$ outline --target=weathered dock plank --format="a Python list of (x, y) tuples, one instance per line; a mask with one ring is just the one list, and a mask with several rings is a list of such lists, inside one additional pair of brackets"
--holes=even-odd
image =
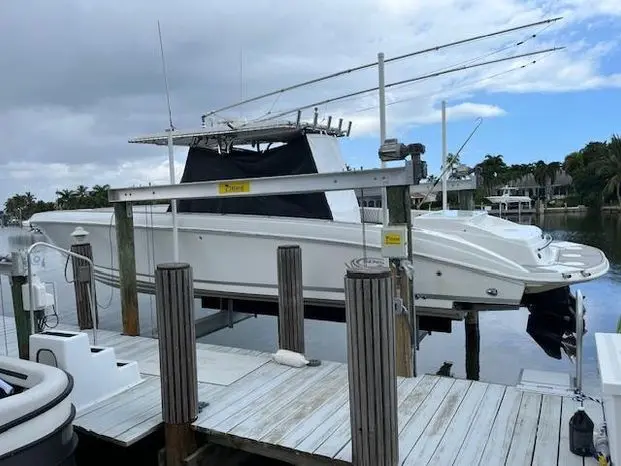
[(485, 396), (490, 396), (488, 389), (494, 386), (476, 381), (471, 384), (466, 395), (454, 416), (454, 420), (450, 422), (435, 450), (429, 459), (429, 464), (452, 464), (457, 457), (460, 448), (464, 443), (465, 439), (476, 420), (477, 415), (480, 411), (480, 407)]
[(516, 421), (511, 443), (506, 461), (506, 466), (530, 465), (532, 461), (539, 420), (539, 416), (541, 409), (542, 395), (534, 393), (525, 392), (522, 396), (520, 407)]
[[(305, 466), (324, 464), (346, 465), (351, 459), (351, 444), (347, 371), (346, 364), (325, 361), (318, 367), (293, 368), (275, 363), (268, 354), (251, 350), (196, 343), (205, 382), (198, 381), (199, 400), (209, 402), (192, 425), (211, 442)], [(457, 465), (502, 464), (576, 466), (597, 466), (595, 459), (576, 456), (569, 451), (569, 420), (580, 404), (572, 398), (526, 392), (509, 386), (430, 375), (424, 375), (412, 378), (397, 378), (398, 418), (400, 465), (452, 464)], [(120, 445), (129, 446), (158, 429), (162, 424), (160, 381), (154, 366), (158, 350), (157, 341), (149, 337), (132, 337), (105, 330), (99, 330), (98, 345), (114, 346), (118, 358), (138, 360), (145, 380), (127, 390), (100, 401), (79, 412), (74, 422), (76, 429)], [(12, 318), (7, 316), (5, 330), (0, 330), (0, 354), (6, 346), (17, 355), (16, 335), (11, 323)], [(221, 365), (240, 357), (250, 363), (227, 380), (215, 373)], [(602, 405), (585, 399), (585, 407), (597, 426), (603, 421)], [(75, 325), (58, 325), (58, 330), (76, 330)], [(222, 369), (231, 376), (233, 367)], [(211, 383), (225, 380), (226, 384)]]
[(537, 430), (534, 454), (532, 461), (532, 466), (545, 466), (551, 464), (557, 464), (559, 454), (558, 450), (560, 431), (563, 427), (561, 424), (561, 415), (562, 399), (558, 397), (547, 395), (543, 395), (540, 415)]
[[(468, 431), (461, 444), (457, 445), (458, 451), (452, 461), (444, 463), (440, 462), (435, 464), (451, 464), (463, 466), (476, 465), (481, 461), (485, 449), (495, 420), (505, 393), (506, 386), (492, 384), (487, 386), (483, 401), (478, 408), (476, 414), (469, 427)], [(448, 456), (448, 451), (444, 454)], [(443, 453), (439, 451), (439, 456)]]

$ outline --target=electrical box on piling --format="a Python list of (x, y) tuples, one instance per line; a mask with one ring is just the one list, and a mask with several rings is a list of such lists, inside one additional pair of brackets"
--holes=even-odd
[(408, 259), (408, 234), (407, 225), (390, 225), (382, 228), (381, 236), (382, 256), (386, 258), (395, 259)]

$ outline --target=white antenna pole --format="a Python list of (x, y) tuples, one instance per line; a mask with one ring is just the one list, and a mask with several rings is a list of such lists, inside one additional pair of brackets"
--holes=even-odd
[[(169, 174), (170, 180), (170, 184), (175, 184), (175, 163), (173, 139), (173, 134), (174, 128), (172, 120), (172, 114), (170, 100), (170, 96), (167, 78), (166, 66), (162, 38), (160, 24), (158, 19), (158, 31), (160, 46), (163, 72), (166, 94), (169, 120), (168, 139)], [(179, 262), (178, 224), (177, 226), (177, 203), (175, 199), (171, 199), (172, 226), (173, 240), (173, 258), (174, 262)]]
[(446, 170), (447, 166), (447, 151), (446, 128), (446, 101), (442, 100), (442, 167), (443, 171), (442, 178), (442, 209), (447, 211), (447, 184), (448, 170)]
[[(384, 53), (380, 52), (378, 55), (378, 74), (379, 81), (378, 85), (379, 91), (380, 130), (380, 145), (384, 144), (386, 137), (386, 118), (385, 95), (384, 63)], [(384, 225), (388, 225), (387, 194), (387, 190), (384, 186), (381, 190), (382, 217)], [(385, 161), (381, 161), (381, 168), (385, 168), (386, 164)]]

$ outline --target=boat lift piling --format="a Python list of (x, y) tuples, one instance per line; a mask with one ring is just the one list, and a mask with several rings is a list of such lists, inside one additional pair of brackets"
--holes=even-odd
[(303, 283), (302, 272), (302, 252), (299, 245), (282, 245), (277, 247), (278, 300), (278, 339), (279, 349), (284, 349), (304, 354), (305, 350), (304, 323)]
[(29, 339), (31, 331), (30, 317), (30, 313), (25, 311), (22, 290), (24, 285), (28, 283), (27, 273), (23, 265), (24, 258), (22, 252), (13, 252), (11, 256), (12, 269), (10, 277), (11, 291), (18, 346), (19, 358), (29, 360)]
[[(416, 318), (414, 314), (414, 308), (413, 283), (405, 269), (404, 264), (401, 259), (391, 259), (391, 269), (395, 286), (395, 296), (400, 297), (400, 305), (396, 307), (394, 317), (395, 325), (397, 360), (397, 375), (405, 377), (412, 377), (416, 375), (416, 358), (413, 349), (413, 338), (417, 333)], [(408, 255), (411, 262), (411, 248), (412, 244), (410, 195), (409, 186), (395, 186), (387, 189), (387, 197), (389, 216), (388, 225), (406, 225), (408, 233)], [(415, 340), (414, 345), (418, 345)]]
[[(89, 329), (93, 329), (93, 321), (91, 309), (91, 304), (90, 289), (95, 293), (95, 287), (91, 287), (91, 282), (92, 278), (89, 264), (84, 260), (72, 255), (73, 283), (76, 303), (77, 319), (80, 330)], [(70, 251), (80, 256), (88, 257), (92, 262), (93, 256), (92, 245), (87, 241), (88, 232), (81, 228), (77, 228), (71, 235), (75, 242), (70, 247)], [(99, 319), (97, 306), (94, 311), (97, 326), (99, 326)], [(93, 302), (97, 303), (95, 296)]]
[(465, 358), (466, 378), (469, 380), (474, 380), (478, 381), (480, 376), (480, 342), (479, 319), (479, 312), (467, 312), (465, 318)]
[(394, 311), (394, 285), (390, 270), (386, 267), (373, 267), (365, 263), (348, 269), (345, 275), (345, 294), (348, 353), (349, 407), (352, 449), (352, 464), (358, 466), (396, 466), (399, 462), (399, 447), (397, 383), (394, 322), (392, 318)]
[(191, 425), (198, 417), (198, 384), (196, 342), (196, 332), (194, 322), (193, 276), (191, 265), (184, 263), (157, 264), (155, 275), (157, 318), (159, 333), (158, 337), (162, 416), (164, 422), (166, 466), (181, 466), (188, 463), (183, 460), (196, 450), (196, 437)]
[(123, 328), (123, 333), (132, 336), (140, 335), (139, 314), (136, 269), (133, 216), (133, 211), (131, 202), (125, 202), (118, 202), (114, 204), (114, 209), (118, 255), (119, 271), (119, 285), (121, 300), (121, 308)]

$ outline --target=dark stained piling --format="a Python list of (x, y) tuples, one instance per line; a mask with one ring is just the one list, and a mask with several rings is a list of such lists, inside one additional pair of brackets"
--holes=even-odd
[(479, 316), (478, 312), (467, 312), (465, 319), (465, 345), (466, 359), (465, 363), (466, 369), (466, 376), (468, 380), (479, 380), (480, 372), (480, 343), (479, 320)]
[(304, 324), (303, 284), (302, 273), (302, 252), (299, 245), (284, 245), (277, 248), (278, 299), (279, 310), (278, 319), (279, 348), (293, 351), (304, 354), (305, 349)]
[(165, 426), (166, 466), (181, 466), (185, 458), (196, 450), (196, 440), (191, 424), (198, 417), (198, 390), (197, 367), (192, 268), (186, 263), (169, 263), (157, 265), (155, 273), (157, 319), (159, 333), (158, 342), (159, 348), (162, 415)]
[[(11, 256), (12, 269), (10, 279), (13, 308), (17, 336), (19, 359), (29, 359), (29, 338), (31, 334), (31, 312), (24, 307), (23, 291), (23, 285), (28, 284), (26, 255), (21, 252), (13, 252)], [(35, 311), (35, 332), (39, 332), (42, 330), (38, 319), (42, 317), (44, 311)]]
[[(80, 330), (93, 328), (93, 324), (90, 294), (92, 277), (89, 263), (83, 259), (72, 256), (73, 281), (76, 304), (77, 318)], [(88, 233), (84, 232), (85, 235), (74, 233), (75, 242), (71, 245), (70, 250), (74, 253), (92, 260), (93, 256), (92, 247), (90, 243), (86, 242), (86, 236)], [(96, 325), (99, 326), (98, 312), (95, 306)], [(93, 302), (96, 302), (96, 296), (93, 296)], [(94, 286), (92, 291), (95, 292)]]

